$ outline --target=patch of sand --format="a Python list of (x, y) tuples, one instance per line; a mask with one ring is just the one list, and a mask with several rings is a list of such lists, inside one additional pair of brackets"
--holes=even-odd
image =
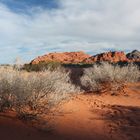
[(71, 100), (61, 103), (49, 117), (51, 118), (49, 125), (52, 125), (52, 132), (41, 131), (16, 119), (13, 114), (11, 117), (5, 117), (2, 113), (0, 116), (0, 138), (3, 140), (14, 140), (18, 139), (23, 140), (125, 140), (140, 140), (140, 89), (140, 83), (137, 84), (129, 85), (128, 86), (125, 92), (126, 92), (127, 96), (120, 95), (116, 96), (112, 96), (107, 94), (101, 95), (96, 95), (92, 94), (88, 95), (79, 95), (72, 98)]

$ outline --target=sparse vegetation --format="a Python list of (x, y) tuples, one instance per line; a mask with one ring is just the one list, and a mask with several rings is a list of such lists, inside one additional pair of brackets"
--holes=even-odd
[(58, 68), (62, 68), (62, 67), (61, 63), (57, 62), (46, 62), (48, 63), (45, 62), (41, 62), (37, 64), (25, 64), (23, 67), (23, 69), (29, 72), (34, 71), (38, 72), (39, 71), (49, 70), (52, 71), (58, 69)]
[[(55, 65), (56, 67), (48, 67), (42, 71), (34, 72), (29, 72), (22, 70), (17, 70), (11, 67), (0, 66), (0, 111), (4, 111), (7, 109), (12, 109), (18, 112), (19, 119), (28, 120), (34, 119), (41, 114), (48, 113), (51, 107), (52, 107), (61, 101), (71, 96), (72, 94), (81, 92), (80, 88), (72, 84), (71, 78), (70, 80), (70, 75), (69, 70)], [(107, 63), (93, 64), (93, 67), (86, 67), (83, 75), (80, 75), (78, 78), (81, 76), (81, 82), (84, 87), (86, 91), (97, 92), (101, 93), (107, 91), (111, 91), (113, 94), (123, 90), (125, 86), (125, 83), (138, 81), (140, 78), (140, 72), (137, 66), (131, 64), (124, 66), (115, 65)], [(78, 79), (75, 79), (77, 83)], [(73, 76), (76, 78), (78, 77)]]
[(51, 107), (52, 106), (56, 104), (60, 101), (68, 97), (72, 94), (80, 91), (80, 89), (71, 84), (71, 82), (69, 78), (69, 73), (64, 71), (64, 69), (59, 69), (52, 71), (48, 70), (41, 72), (33, 72), (17, 71), (11, 68), (11, 69), (0, 68), (0, 110), (3, 111), (8, 108), (12, 108), (18, 112), (19, 116), (19, 118), (24, 118), (25, 120), (25, 116), (31, 118), (31, 116), (35, 117), (41, 113), (47, 113), (47, 112)]
[(107, 63), (103, 62), (105, 63), (97, 64), (96, 64), (91, 68), (89, 68), (85, 70), (84, 74), (81, 79), (82, 84), (86, 89), (86, 90), (90, 91), (94, 91), (102, 93), (103, 92), (108, 90), (113, 92), (113, 95), (116, 90), (117, 92), (124, 89), (125, 83), (130, 82), (135, 82), (139, 80), (140, 76), (140, 72), (137, 66), (133, 64), (130, 64), (126, 66), (122, 66), (122, 67), (118, 65), (115, 65)]

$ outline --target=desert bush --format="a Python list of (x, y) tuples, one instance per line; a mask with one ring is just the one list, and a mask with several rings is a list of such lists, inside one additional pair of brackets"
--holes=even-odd
[(41, 62), (37, 64), (25, 64), (23, 67), (23, 69), (29, 72), (34, 71), (38, 72), (39, 71), (49, 70), (52, 71), (62, 67), (61, 63), (57, 62)]
[(126, 66), (120, 67), (122, 66), (110, 64), (106, 62), (104, 62), (100, 64), (96, 64), (91, 68), (89, 68), (85, 70), (84, 74), (81, 79), (82, 85), (89, 91), (97, 91), (101, 93), (101, 91), (108, 90), (120, 90), (124, 88), (125, 83), (130, 82), (128, 83), (138, 81), (140, 77), (140, 72), (137, 66), (130, 64)]
[(9, 107), (13, 107), (20, 114), (25, 117), (24, 115), (26, 114), (26, 116), (38, 115), (38, 114), (47, 112), (52, 106), (58, 103), (62, 100), (68, 97), (72, 94), (80, 91), (80, 89), (74, 86), (71, 82), (69, 77), (69, 73), (64, 71), (64, 69), (59, 69), (52, 71), (48, 70), (41, 72), (30, 72), (30, 73), (22, 71), (17, 71), (13, 69), (4, 69), (0, 68), (0, 104), (1, 110), (2, 110)]

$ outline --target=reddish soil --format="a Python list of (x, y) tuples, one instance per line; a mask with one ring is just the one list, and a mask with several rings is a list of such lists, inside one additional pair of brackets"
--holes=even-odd
[[(0, 118), (0, 138), (3, 140), (14, 140), (18, 139), (23, 140), (47, 140), (45, 139), (52, 140), (102, 140), (140, 140), (140, 83), (135, 84), (130, 84), (125, 91), (126, 93), (125, 95), (121, 94), (116, 96), (112, 96), (107, 93), (100, 95), (91, 94), (83, 95), (79, 95), (72, 97), (69, 101), (65, 101), (58, 106), (53, 114), (49, 115), (49, 123), (43, 123), (42, 128), (38, 129), (33, 127), (31, 123), (27, 124), (16, 119), (14, 114), (8, 113), (1, 113)], [(51, 125), (51, 130), (50, 128)], [(10, 114), (10, 118), (9, 115)]]

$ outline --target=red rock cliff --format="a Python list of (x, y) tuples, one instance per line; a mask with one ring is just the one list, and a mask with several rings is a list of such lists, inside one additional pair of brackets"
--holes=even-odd
[(84, 60), (85, 63), (91, 63), (99, 61), (104, 61), (115, 62), (124, 61), (128, 61), (128, 60), (124, 52), (108, 52), (99, 54), (96, 55), (91, 57)]
[(41, 62), (59, 62), (65, 64), (72, 63), (74, 64), (83, 62), (81, 63), (93, 63), (98, 61), (99, 62), (105, 61), (117, 63), (115, 62), (139, 62), (140, 60), (139, 54), (138, 51), (134, 53), (134, 50), (133, 53), (130, 53), (126, 55), (125, 53), (121, 51), (122, 52), (107, 52), (95, 55), (96, 56), (91, 56), (81, 51), (78, 52), (72, 52), (56, 53), (50, 53), (43, 56), (38, 57), (34, 59), (31, 63), (32, 64), (37, 64)]
[(50, 53), (46, 55), (38, 57), (39, 58), (34, 59), (31, 63), (32, 64), (38, 64), (40, 62), (58, 62), (67, 64), (68, 63), (77, 63), (84, 62), (82, 61), (90, 57), (91, 56), (81, 51), (79, 52), (72, 52), (56, 53)]

